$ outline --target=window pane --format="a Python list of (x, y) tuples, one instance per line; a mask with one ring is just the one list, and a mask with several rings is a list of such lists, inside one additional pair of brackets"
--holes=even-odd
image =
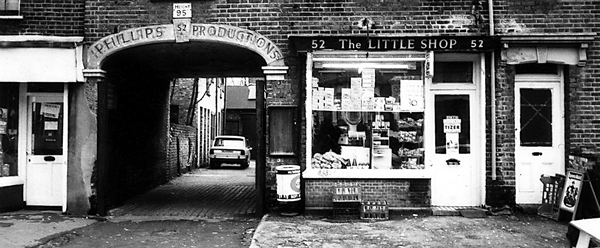
[(552, 97), (550, 89), (521, 89), (520, 92), (521, 97), (520, 138), (521, 146), (552, 146)]
[(294, 128), (294, 119), (295, 108), (279, 107), (275, 108), (270, 108), (269, 111), (270, 120), (269, 122), (270, 126), (269, 128), (270, 132), (269, 143), (269, 150), (272, 155), (283, 154), (287, 155), (291, 155), (295, 154), (295, 144), (296, 140)]
[(32, 155), (62, 155), (63, 151), (62, 133), (63, 127), (63, 106), (61, 102), (51, 103), (32, 102), (32, 107), (33, 111), (32, 115), (32, 138), (33, 146)]
[(0, 84), (0, 152), (0, 176), (18, 176), (18, 166), (17, 162), (18, 146), (18, 111), (18, 102), (19, 84)]
[(473, 62), (434, 62), (434, 72), (433, 83), (473, 83)]
[(441, 154), (451, 153), (457, 151), (461, 154), (466, 154), (470, 153), (470, 120), (469, 95), (435, 95), (435, 137), (436, 153)]
[(558, 66), (555, 64), (540, 64), (536, 63), (534, 64), (528, 64), (516, 65), (515, 68), (516, 74), (550, 74), (557, 75), (558, 73)]

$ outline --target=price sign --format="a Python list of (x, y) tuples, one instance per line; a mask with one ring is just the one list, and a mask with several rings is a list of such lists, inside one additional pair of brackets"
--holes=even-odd
[(173, 18), (191, 18), (192, 16), (191, 3), (173, 3)]

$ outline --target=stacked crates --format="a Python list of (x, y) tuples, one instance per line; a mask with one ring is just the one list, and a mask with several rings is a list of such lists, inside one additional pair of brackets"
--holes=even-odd
[(345, 184), (334, 186), (333, 191), (333, 215), (334, 219), (354, 219), (358, 218), (360, 213), (359, 209), (361, 201), (361, 188), (357, 185)]
[(389, 210), (387, 201), (384, 201), (379, 200), (375, 201), (363, 201), (361, 204), (360, 213), (360, 217), (361, 219), (370, 220), (388, 220), (389, 218)]

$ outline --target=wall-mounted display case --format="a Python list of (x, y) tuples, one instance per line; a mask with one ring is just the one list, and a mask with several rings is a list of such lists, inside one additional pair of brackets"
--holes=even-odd
[(309, 54), (307, 64), (307, 107), (311, 109), (307, 115), (309, 126), (307, 130), (307, 170), (304, 177), (377, 178), (395, 177), (418, 178), (428, 178), (428, 173), (424, 152), (425, 84), (431, 78), (425, 77), (430, 67), (427, 53), (324, 53)]

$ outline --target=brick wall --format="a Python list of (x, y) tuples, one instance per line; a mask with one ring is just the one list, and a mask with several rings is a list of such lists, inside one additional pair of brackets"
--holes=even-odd
[[(304, 112), (304, 72), (303, 57), (289, 53), (288, 35), (338, 35), (359, 34), (363, 35), (367, 32), (357, 27), (357, 22), (366, 16), (375, 22), (371, 35), (485, 35), (488, 31), (487, 1), (479, 12), (484, 18), (478, 21), (472, 13), (472, 0), (402, 0), (333, 0), (321, 2), (272, 1), (252, 0), (193, 1), (193, 23), (218, 23), (246, 28), (264, 35), (276, 43), (283, 52), (286, 62), (290, 69), (287, 80), (267, 85), (267, 105), (297, 105), (299, 113)], [(506, 0), (494, 1), (495, 33), (500, 35), (578, 32), (600, 32), (600, 5), (592, 1), (564, 0)], [(600, 145), (600, 117), (596, 103), (599, 99), (596, 93), (600, 76), (600, 42), (597, 38), (588, 50), (588, 61), (585, 67), (570, 70), (568, 100), (568, 142), (570, 148), (588, 144)], [(91, 43), (109, 34), (129, 28), (156, 24), (171, 23), (171, 2), (127, 1), (98, 1), (86, 1), (86, 42)], [(514, 128), (513, 103), (514, 67), (497, 66), (496, 107), (497, 120), (490, 121), (497, 128), (498, 174), (502, 181), (502, 192), (510, 192), (514, 185)], [(274, 184), (274, 167), (280, 164), (305, 163), (303, 155), (293, 158), (268, 158), (267, 183), (271, 189)], [(307, 127), (302, 113), (298, 131)], [(487, 158), (487, 176), (491, 173), (489, 147)], [(290, 92), (293, 97), (283, 98), (281, 92)], [(495, 191), (488, 191), (488, 196), (493, 196)], [(307, 148), (301, 143), (301, 152)], [(301, 131), (301, 141), (306, 138)]]
[(198, 168), (197, 139), (197, 132), (195, 127), (177, 124), (171, 124), (170, 131), (170, 138), (167, 157), (167, 166), (165, 169), (165, 179), (167, 181), (193, 169)]
[(21, 5), (20, 14), (24, 18), (20, 20), (0, 20), (0, 34), (5, 35), (25, 34), (67, 36), (84, 36), (85, 6), (85, 1), (77, 0), (49, 0), (45, 1), (29, 0), (21, 0)]
[(388, 200), (388, 206), (393, 208), (406, 207), (429, 207), (431, 202), (430, 187), (430, 180), (426, 179), (405, 179), (383, 180), (379, 179), (367, 180), (327, 179), (321, 179), (317, 180), (305, 179), (305, 205), (307, 209), (324, 209), (334, 207), (332, 202), (334, 191), (334, 187), (337, 185), (351, 184), (361, 186), (361, 199), (367, 201)]

